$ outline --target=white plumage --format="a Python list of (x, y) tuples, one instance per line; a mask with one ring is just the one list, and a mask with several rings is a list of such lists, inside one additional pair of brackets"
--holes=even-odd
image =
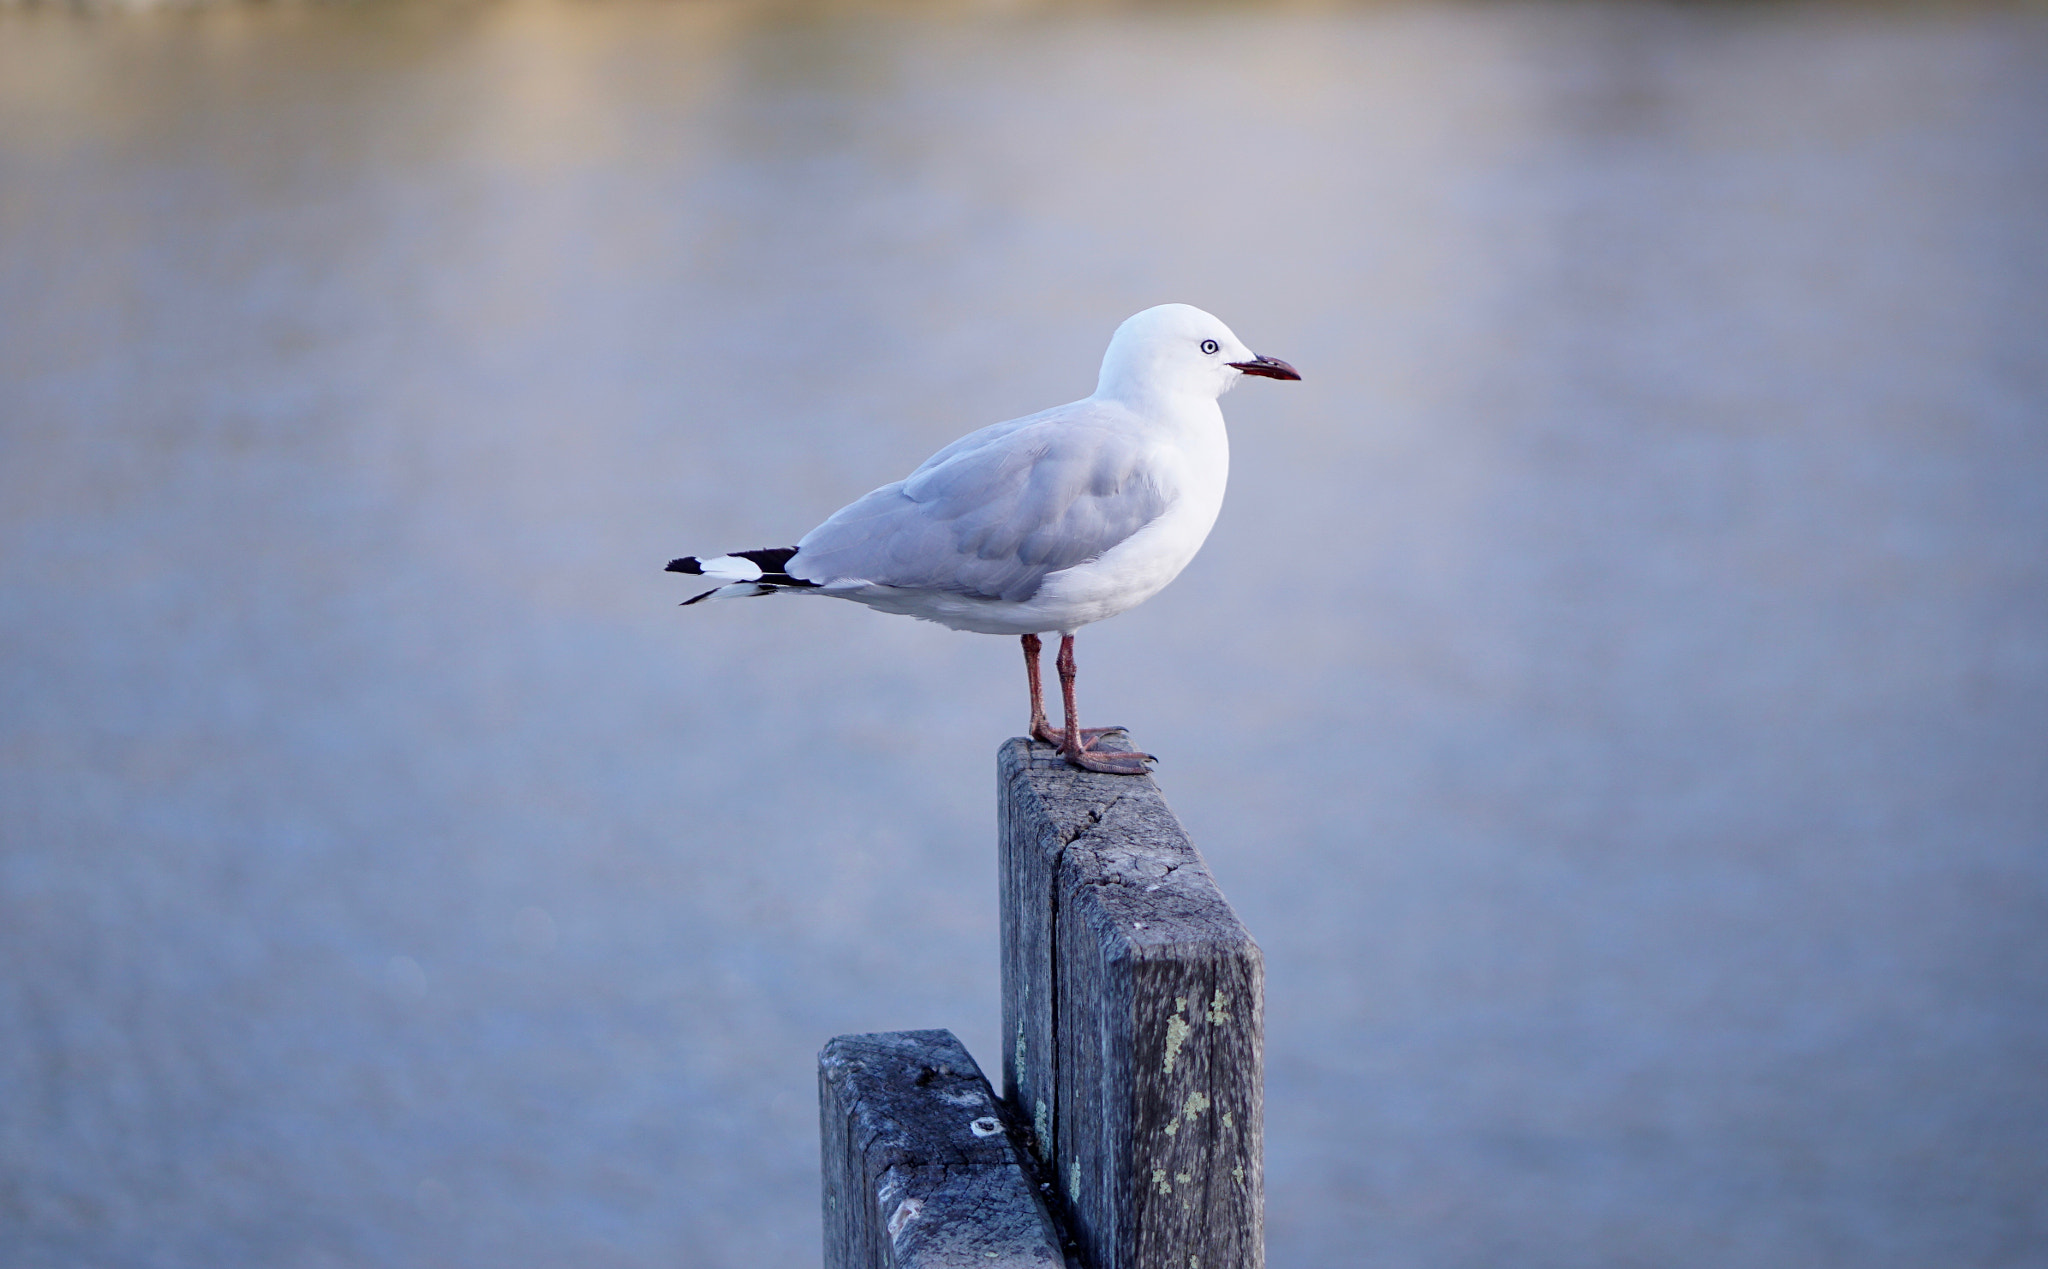
[[(723, 583), (685, 602), (791, 591), (836, 597), (964, 630), (1023, 637), (1032, 694), (1032, 732), (1090, 770), (1142, 772), (1144, 756), (1096, 751), (1094, 736), (1074, 725), (1072, 639), (1078, 627), (1120, 613), (1158, 592), (1192, 560), (1220, 511), (1228, 471), (1228, 444), (1218, 398), (1245, 375), (1299, 379), (1287, 363), (1255, 354), (1215, 317), (1191, 306), (1169, 303), (1125, 320), (1109, 343), (1095, 393), (1080, 401), (981, 429), (940, 450), (904, 479), (875, 490), (836, 513), (792, 547), (674, 560), (667, 568)], [(1059, 659), (1067, 725), (1057, 734), (1045, 722), (1038, 673), (1039, 635), (1054, 630), (1064, 637)]]

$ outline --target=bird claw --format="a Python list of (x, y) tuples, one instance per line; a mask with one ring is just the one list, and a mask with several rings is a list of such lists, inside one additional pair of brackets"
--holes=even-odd
[[(1042, 717), (1033, 720), (1030, 732), (1031, 739), (1063, 749), (1065, 741), (1063, 732), (1051, 727), (1048, 720)], [(1078, 729), (1085, 748), (1107, 735), (1127, 733), (1129, 728), (1119, 726)]]
[(1077, 751), (1061, 750), (1070, 764), (1092, 772), (1123, 775), (1143, 775), (1149, 773), (1148, 763), (1157, 760), (1150, 754), (1134, 752), (1093, 750), (1083, 746)]
[(1123, 733), (1126, 729), (1119, 727), (1078, 729), (1079, 736), (1083, 738), (1077, 745), (1068, 743), (1064, 738), (1056, 742), (1062, 754), (1071, 764), (1086, 770), (1107, 774), (1134, 775), (1148, 774), (1147, 764), (1156, 760), (1152, 755), (1142, 752), (1107, 750), (1096, 747), (1107, 735)]

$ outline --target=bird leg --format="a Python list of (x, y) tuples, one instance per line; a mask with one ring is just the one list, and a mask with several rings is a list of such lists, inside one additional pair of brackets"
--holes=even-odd
[(1043, 706), (1040, 658), (1042, 643), (1037, 634), (1026, 634), (1020, 637), (1026, 663), (1030, 696), (1031, 714), (1028, 734), (1032, 739), (1056, 745), (1060, 740), (1052, 731)]
[[(1028, 634), (1020, 637), (1026, 662), (1031, 701), (1031, 717), (1028, 735), (1033, 739), (1057, 747), (1064, 746), (1064, 733), (1051, 728), (1043, 703), (1040, 657), (1042, 642), (1037, 634)], [(1125, 731), (1122, 727), (1082, 728), (1080, 732), (1085, 746), (1102, 736)]]
[(1075, 691), (1076, 664), (1073, 653), (1074, 635), (1064, 633), (1055, 664), (1062, 687), (1065, 729), (1058, 743), (1062, 753), (1071, 764), (1091, 771), (1113, 774), (1145, 774), (1151, 754), (1103, 751), (1094, 747), (1104, 735), (1125, 730), (1121, 728), (1082, 729), (1078, 727)]

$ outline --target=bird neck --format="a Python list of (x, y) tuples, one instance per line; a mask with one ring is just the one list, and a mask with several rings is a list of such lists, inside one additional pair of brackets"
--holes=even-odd
[(1200, 390), (1170, 390), (1153, 380), (1138, 376), (1112, 376), (1105, 371), (1094, 395), (1096, 400), (1116, 403), (1141, 416), (1167, 417), (1214, 411), (1217, 407), (1215, 394)]

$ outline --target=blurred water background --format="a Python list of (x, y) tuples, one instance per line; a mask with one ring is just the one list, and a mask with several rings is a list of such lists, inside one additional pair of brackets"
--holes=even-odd
[(515, 1), (238, 6), (116, 14), (0, 7), (0, 1264), (54, 1266), (802, 1266), (818, 1258), (814, 1051), (835, 1032), (946, 1025), (996, 1065), (993, 752), (1025, 715), (1016, 645), (814, 600), (678, 608), (672, 554), (781, 544), (966, 429), (1086, 394), (1113, 325), (1156, 301), (1197, 302), (1308, 376), (1227, 397), (1237, 470), (1205, 553), (1162, 597), (1081, 637), (1084, 714), (1129, 725), (1269, 958), (1269, 1240), (1275, 1267), (2048, 1265), (2048, 15), (2038, 9), (1620, 4), (874, 6)]

